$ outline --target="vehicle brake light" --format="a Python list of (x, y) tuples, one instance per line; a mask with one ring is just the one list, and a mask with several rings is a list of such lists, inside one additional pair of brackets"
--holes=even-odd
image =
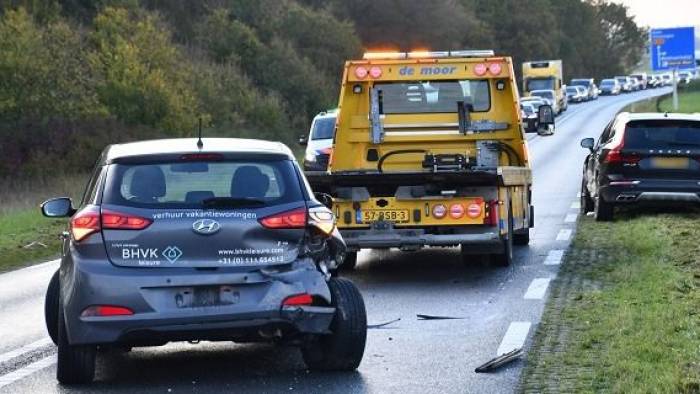
[(465, 212), (465, 207), (461, 204), (454, 204), (450, 206), (450, 216), (454, 219), (458, 219), (464, 216)]
[(434, 206), (433, 205), (432, 212), (433, 216), (438, 219), (441, 219), (445, 217), (447, 213), (447, 208), (444, 206), (446, 205), (438, 204)]
[(83, 310), (81, 314), (82, 317), (93, 317), (97, 316), (101, 317), (114, 316), (123, 316), (132, 315), (135, 313), (130, 309), (125, 307), (108, 305), (93, 305), (95, 306), (90, 306)]
[(474, 66), (474, 72), (477, 76), (481, 76), (485, 75), (487, 71), (487, 67), (485, 64), (479, 63)]
[(265, 227), (271, 229), (293, 229), (306, 227), (307, 221), (307, 212), (305, 208), (301, 208), (294, 210), (285, 212), (260, 219), (259, 222)]
[(380, 67), (374, 66), (369, 69), (369, 74), (371, 78), (378, 78), (382, 76), (382, 70)]
[(482, 206), (477, 203), (473, 203), (468, 206), (467, 211), (467, 215), (471, 218), (477, 218), (481, 215), (482, 211)]
[(194, 153), (192, 154), (184, 154), (180, 156), (180, 159), (184, 161), (206, 161), (223, 160), (223, 155), (215, 153)]
[(362, 66), (355, 68), (355, 75), (358, 79), (362, 79), (366, 78), (368, 74), (368, 70), (364, 67), (360, 67)]
[(622, 153), (622, 149), (624, 148), (624, 135), (617, 145), (611, 148), (606, 156), (603, 161), (608, 164), (619, 163), (625, 163), (634, 164), (638, 163), (642, 159), (636, 155), (630, 155)]
[(493, 63), (488, 66), (488, 68), (490, 73), (494, 75), (498, 75), (501, 73), (502, 69), (502, 68), (501, 64), (497, 63)]
[(484, 224), (492, 226), (497, 226), (499, 221), (499, 201), (495, 200), (489, 202), (487, 206), (487, 214), (484, 219)]
[(105, 210), (102, 213), (102, 227), (106, 229), (135, 230), (142, 230), (149, 226), (152, 222), (151, 220), (142, 217), (124, 214)]
[(281, 305), (285, 306), (295, 306), (312, 305), (313, 301), (312, 296), (306, 292), (302, 294), (294, 295), (286, 298)]
[(74, 215), (70, 223), (70, 231), (74, 240), (76, 241), (80, 241), (97, 232), (101, 230), (99, 208), (95, 206), (88, 206)]

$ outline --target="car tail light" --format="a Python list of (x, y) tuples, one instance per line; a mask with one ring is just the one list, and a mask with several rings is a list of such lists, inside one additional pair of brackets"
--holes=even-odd
[(501, 73), (502, 69), (502, 68), (501, 64), (497, 63), (493, 63), (488, 66), (488, 68), (489, 72), (493, 75), (498, 75)]
[(282, 303), (283, 306), (297, 306), (312, 305), (313, 301), (312, 296), (307, 293), (295, 295), (286, 298)]
[(369, 74), (371, 78), (378, 78), (382, 76), (382, 70), (381, 68), (377, 66), (374, 66), (369, 69)]
[(90, 306), (83, 310), (81, 314), (82, 317), (93, 317), (124, 316), (133, 315), (134, 313), (131, 309), (124, 307), (120, 306), (106, 305), (93, 305), (95, 306)]
[(631, 155), (622, 153), (622, 149), (624, 148), (624, 136), (620, 140), (618, 144), (612, 147), (608, 152), (603, 161), (603, 162), (608, 164), (621, 163), (625, 163), (634, 164), (638, 163), (641, 159), (638, 155)]
[(363, 79), (367, 77), (368, 73), (368, 72), (367, 68), (360, 66), (355, 69), (355, 76), (359, 79)]
[(88, 206), (75, 214), (70, 222), (70, 231), (74, 240), (76, 241), (80, 241), (101, 230), (99, 208), (95, 206)]
[(447, 213), (447, 208), (442, 204), (438, 204), (433, 206), (432, 211), (433, 216), (438, 219), (441, 219), (445, 217)]
[(482, 208), (481, 204), (475, 203), (470, 203), (467, 209), (467, 215), (471, 218), (478, 218), (481, 214), (482, 212)]
[(152, 222), (151, 220), (142, 217), (109, 211), (103, 210), (102, 213), (102, 227), (105, 229), (134, 230), (142, 230), (149, 226)]
[(479, 63), (474, 66), (474, 72), (477, 76), (481, 76), (485, 75), (487, 71), (487, 67), (485, 64)]
[(307, 224), (307, 212), (305, 208), (301, 208), (294, 210), (285, 212), (260, 219), (259, 222), (265, 227), (271, 229), (290, 229), (305, 228)]
[(454, 204), (450, 206), (450, 216), (454, 219), (458, 219), (463, 217), (465, 213), (465, 209), (463, 205), (461, 204)]

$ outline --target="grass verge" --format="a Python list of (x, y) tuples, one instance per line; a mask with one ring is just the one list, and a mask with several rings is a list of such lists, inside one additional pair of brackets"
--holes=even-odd
[(643, 216), (626, 213), (613, 223), (596, 223), (590, 217), (581, 218), (575, 239), (555, 282), (541, 322), (538, 327), (521, 380), (520, 390), (527, 392), (700, 393), (700, 247), (697, 241), (700, 237), (699, 214), (647, 213)]
[[(679, 89), (679, 109), (677, 112), (689, 113), (700, 112), (700, 80), (693, 80), (689, 86)], [(659, 99), (659, 107), (662, 112), (673, 112), (673, 102), (672, 95), (668, 96), (664, 96)]]

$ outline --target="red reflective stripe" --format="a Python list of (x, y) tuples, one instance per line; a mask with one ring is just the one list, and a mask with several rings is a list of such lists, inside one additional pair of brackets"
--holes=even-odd
[(312, 305), (313, 301), (312, 296), (307, 293), (303, 293), (305, 294), (300, 294), (288, 297), (283, 301), (282, 305), (285, 306)]

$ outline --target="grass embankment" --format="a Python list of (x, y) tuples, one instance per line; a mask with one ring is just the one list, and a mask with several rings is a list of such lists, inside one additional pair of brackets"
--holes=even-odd
[(529, 392), (700, 393), (700, 243), (700, 214), (647, 213), (642, 216), (621, 215), (616, 222), (600, 224), (587, 217), (580, 220), (576, 237), (556, 280), (541, 323), (538, 328), (521, 382), (522, 391)]
[(672, 94), (665, 95), (644, 100), (633, 103), (624, 108), (623, 111), (630, 112), (674, 112), (691, 113), (700, 112), (700, 80), (693, 80), (690, 85), (679, 88), (679, 111), (673, 111), (673, 98)]
[(72, 196), (75, 202), (76, 195), (82, 191), (86, 176), (79, 175), (63, 177), (51, 180), (11, 181), (5, 180), (0, 182), (0, 272), (44, 261), (60, 254), (60, 245), (59, 234), (66, 229), (66, 219), (49, 219), (42, 216), (38, 207), (41, 202), (50, 197), (57, 196)]

